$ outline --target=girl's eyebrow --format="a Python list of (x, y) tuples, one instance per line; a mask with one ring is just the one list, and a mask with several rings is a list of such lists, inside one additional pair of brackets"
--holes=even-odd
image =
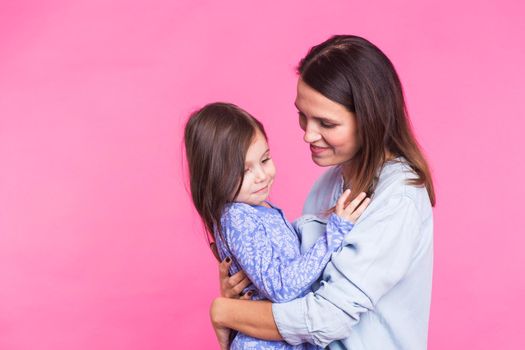
[(260, 160), (264, 159), (264, 158), (268, 157), (270, 150), (268, 147), (265, 152), (261, 155)]
[[(260, 159), (261, 159), (268, 155), (270, 151), (270, 150), (268, 147), (265, 152), (262, 155)], [(245, 161), (245, 166), (250, 164), (253, 162), (247, 161)]]

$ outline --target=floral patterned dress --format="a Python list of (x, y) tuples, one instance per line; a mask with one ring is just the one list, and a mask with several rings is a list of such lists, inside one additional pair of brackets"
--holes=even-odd
[[(307, 251), (301, 252), (298, 234), (279, 208), (267, 203), (270, 207), (249, 205), (244, 203), (235, 202), (227, 205), (221, 219), (222, 233), (214, 232), (220, 258), (232, 257), (233, 263), (229, 272), (233, 274), (242, 269), (253, 283), (243, 292), (254, 291), (253, 300), (267, 299), (277, 303), (289, 301), (307, 294), (312, 284), (318, 279), (329, 260), (332, 253), (340, 247), (344, 237), (353, 227), (352, 223), (334, 214), (330, 216), (326, 226), (326, 230)], [(308, 343), (294, 346), (282, 341), (268, 341), (252, 338), (239, 332), (231, 344), (231, 350), (250, 349), (256, 350), (271, 349), (321, 349)]]

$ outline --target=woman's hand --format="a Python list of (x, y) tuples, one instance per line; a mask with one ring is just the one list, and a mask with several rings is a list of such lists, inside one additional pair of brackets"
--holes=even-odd
[(366, 193), (362, 192), (352, 201), (346, 205), (347, 200), (351, 193), (350, 189), (346, 189), (343, 193), (339, 198), (336, 204), (335, 213), (340, 217), (353, 223), (355, 223), (370, 203), (370, 198), (366, 197)]
[(242, 296), (241, 297), (241, 293), (251, 282), (242, 270), (230, 277), (228, 272), (232, 262), (231, 258), (228, 257), (220, 263), (219, 266), (220, 292), (222, 297), (229, 298), (240, 299), (249, 299), (251, 295), (250, 292)]

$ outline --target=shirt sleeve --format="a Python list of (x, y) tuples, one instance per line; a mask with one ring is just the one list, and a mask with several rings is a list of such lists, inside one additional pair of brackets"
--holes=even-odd
[(270, 236), (272, 227), (266, 228), (256, 215), (240, 212), (235, 214), (232, 224), (225, 230), (229, 247), (236, 260), (248, 277), (261, 293), (265, 297), (274, 302), (282, 302), (291, 300), (299, 296), (310, 287), (313, 282), (317, 280), (330, 258), (331, 253), (340, 247), (344, 235), (352, 229), (353, 224), (335, 215), (331, 217), (327, 225), (326, 233), (320, 237), (310, 249), (292, 260), (284, 259), (280, 255), (281, 250), (275, 247)]
[(273, 304), (273, 314), (280, 333), (289, 344), (308, 342), (323, 347), (334, 341), (349, 337), (352, 326), (359, 322), (361, 315), (373, 309), (378, 300), (403, 278), (410, 266), (417, 241), (420, 223), (420, 217), (416, 207), (411, 198), (399, 194), (391, 199), (383, 206), (372, 212), (356, 225), (351, 234), (345, 237), (341, 250), (332, 255), (332, 259), (328, 266), (330, 278), (322, 282), (318, 290), (303, 297), (284, 304)]

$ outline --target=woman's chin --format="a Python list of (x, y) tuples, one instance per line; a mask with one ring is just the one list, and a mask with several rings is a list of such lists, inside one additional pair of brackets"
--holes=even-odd
[(314, 155), (312, 155), (312, 160), (317, 166), (324, 167), (332, 166), (338, 164), (335, 162), (333, 162), (333, 160), (329, 158), (317, 157)]

